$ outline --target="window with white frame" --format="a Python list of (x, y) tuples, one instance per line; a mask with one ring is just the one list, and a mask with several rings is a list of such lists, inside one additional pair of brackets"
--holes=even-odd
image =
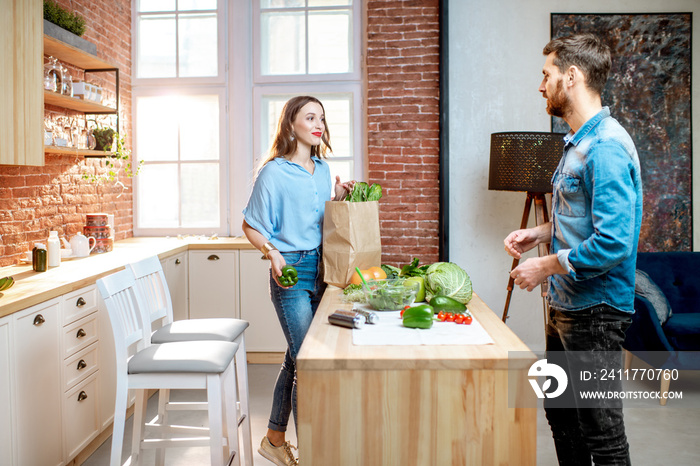
[(323, 103), (333, 151), (328, 160), (333, 177), (340, 176), (343, 181), (363, 177), (361, 149), (362, 123), (361, 75), (360, 70), (361, 2), (357, 0), (256, 0), (254, 11), (254, 102), (256, 127), (254, 147), (257, 158), (264, 157), (270, 146), (283, 105), (290, 98), (296, 95), (313, 95)]
[(224, 42), (223, 0), (136, 0), (134, 16), (134, 69), (133, 88), (134, 154), (144, 165), (136, 181), (134, 234), (210, 233), (227, 234), (225, 183), (225, 159), (226, 86), (222, 48)]
[(360, 63), (361, 31), (361, 0), (135, 0), (133, 15), (133, 57), (132, 96), (134, 127), (134, 155), (145, 163), (135, 182), (135, 235), (211, 234), (241, 234), (242, 210), (251, 189), (256, 160), (267, 153), (283, 104), (295, 95), (314, 95), (324, 103), (333, 152), (328, 160), (333, 176), (339, 175), (343, 181), (363, 178), (362, 135), (362, 93)]

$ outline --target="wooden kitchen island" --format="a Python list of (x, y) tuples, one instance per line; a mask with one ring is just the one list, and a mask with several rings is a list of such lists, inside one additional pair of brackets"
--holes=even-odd
[[(351, 305), (340, 302), (342, 290), (329, 286), (300, 351), (297, 361), (298, 387), (298, 439), (301, 462), (306, 466), (363, 466), (536, 465), (536, 408), (515, 408), (515, 397), (523, 397), (532, 390), (527, 381), (527, 369), (536, 359), (523, 342), (475, 295), (469, 305), (470, 311), (492, 337), (496, 344), (448, 346), (355, 346), (352, 341), (352, 330), (330, 325), (327, 316), (337, 309), (351, 309)], [(509, 367), (521, 368), (510, 371), (511, 385), (509, 390)]]

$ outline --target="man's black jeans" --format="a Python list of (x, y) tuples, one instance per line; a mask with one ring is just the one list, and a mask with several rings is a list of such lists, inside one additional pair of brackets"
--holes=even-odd
[[(546, 415), (552, 431), (559, 465), (591, 465), (591, 457), (596, 465), (630, 465), (629, 447), (625, 433), (621, 400), (601, 400), (595, 408), (581, 407), (582, 403), (574, 397), (580, 387), (580, 370), (602, 369), (623, 369), (621, 345), (624, 340), (625, 331), (631, 322), (631, 316), (606, 305), (600, 305), (585, 310), (568, 312), (550, 309), (546, 338), (547, 359), (564, 367), (569, 377), (569, 385), (563, 394), (555, 399), (546, 398), (544, 404)], [(606, 390), (622, 390), (621, 379), (600, 382), (599, 388)], [(592, 388), (589, 383), (586, 388)]]

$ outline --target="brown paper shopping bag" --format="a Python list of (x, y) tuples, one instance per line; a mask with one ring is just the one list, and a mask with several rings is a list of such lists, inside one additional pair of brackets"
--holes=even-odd
[(377, 201), (359, 202), (335, 201), (326, 201), (323, 227), (323, 250), (324, 282), (343, 288), (347, 286), (356, 266), (361, 269), (381, 265), (381, 241), (379, 223), (379, 209)]

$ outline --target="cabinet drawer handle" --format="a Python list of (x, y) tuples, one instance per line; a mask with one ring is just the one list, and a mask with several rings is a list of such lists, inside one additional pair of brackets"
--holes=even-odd
[(87, 304), (83, 297), (79, 297), (76, 303), (77, 308), (78, 307), (81, 307)]
[(77, 370), (81, 370), (87, 367), (87, 364), (84, 359), (82, 359), (78, 362), (77, 366)]
[(85, 391), (81, 391), (78, 397), (78, 402), (79, 402), (83, 401), (89, 397)]
[(208, 257), (207, 259), (211, 261), (215, 261), (220, 260), (219, 256), (214, 254), (209, 256)]
[(181, 260), (179, 258), (175, 260), (175, 263), (176, 265), (180, 265), (181, 264)]
[(76, 337), (79, 338), (85, 337), (87, 334), (84, 329), (80, 328), (77, 332)]
[(41, 314), (37, 314), (39, 315), (36, 315), (34, 321), (33, 320), (33, 325), (38, 326), (44, 323), (45, 323), (45, 319)]

